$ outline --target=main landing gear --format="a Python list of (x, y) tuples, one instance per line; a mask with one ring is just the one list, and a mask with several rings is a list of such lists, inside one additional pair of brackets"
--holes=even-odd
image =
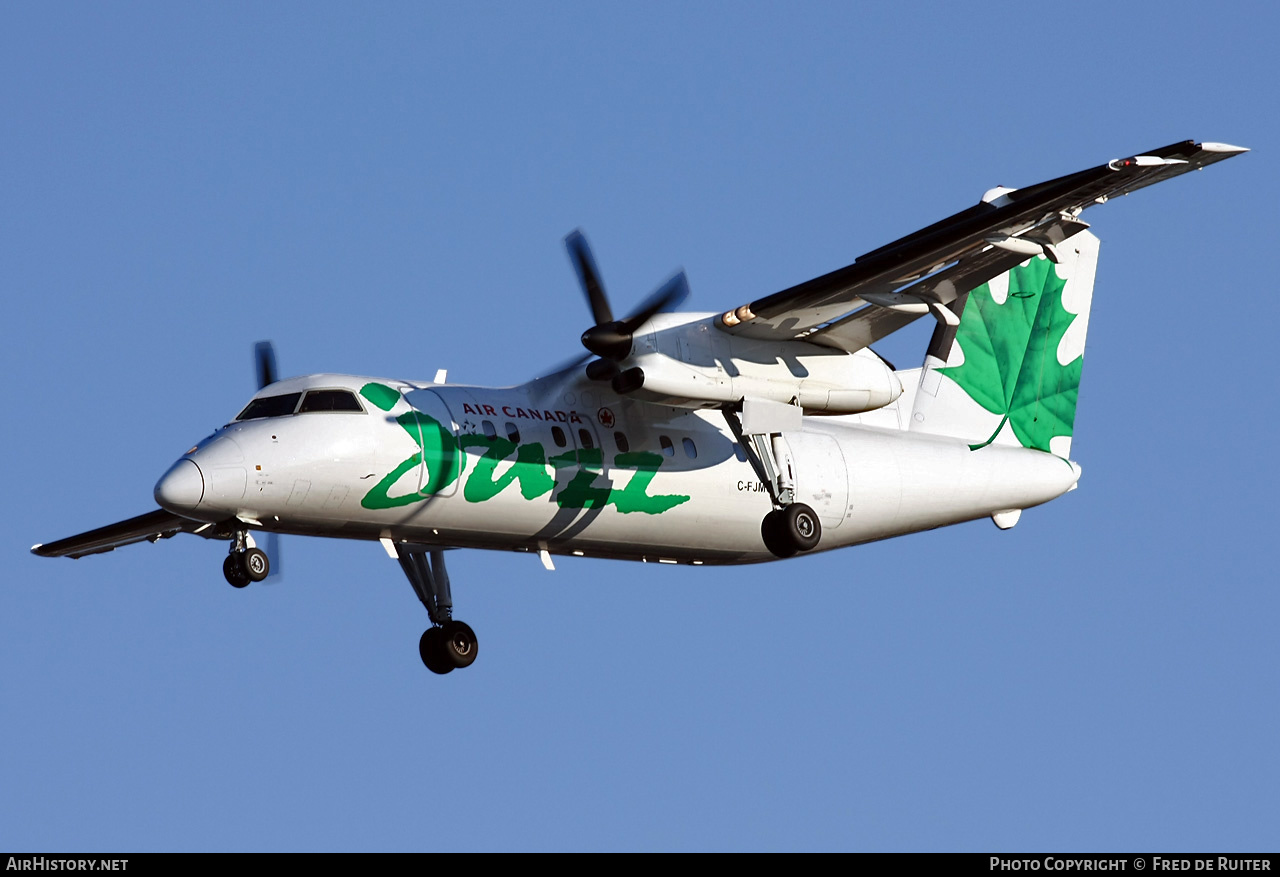
[(445, 674), (456, 668), (466, 667), (474, 662), (478, 648), (475, 634), (465, 622), (450, 620), (439, 626), (430, 627), (423, 633), (419, 643), (419, 654), (425, 666), (433, 672), (439, 674)]
[(478, 652), (478, 643), (474, 632), (467, 624), (453, 619), (450, 584), (445, 564), (443, 549), (397, 544), (396, 549), (398, 561), (419, 598), (426, 608), (432, 624), (420, 637), (419, 654), (425, 666), (434, 673), (443, 675), (455, 669), (469, 666), (474, 662)]
[(780, 558), (790, 557), (800, 552), (811, 550), (817, 546), (821, 537), (821, 527), (815, 512), (804, 503), (794, 503), (769, 512), (762, 521), (761, 532), (764, 543), (771, 553)]
[(252, 544), (251, 540), (244, 531), (238, 531), (233, 539), (230, 551), (223, 564), (224, 577), (233, 587), (243, 588), (252, 582), (262, 582), (270, 573), (270, 562), (266, 553)]
[(759, 433), (745, 434), (737, 413), (733, 408), (725, 407), (722, 412), (739, 445), (769, 494), (774, 507), (764, 518), (761, 525), (761, 535), (766, 548), (778, 558), (788, 558), (817, 547), (821, 538), (821, 524), (815, 512), (807, 504), (794, 502), (794, 480), (790, 452), (782, 433)]

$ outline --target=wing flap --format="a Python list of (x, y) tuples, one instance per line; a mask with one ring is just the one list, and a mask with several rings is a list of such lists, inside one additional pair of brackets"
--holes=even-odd
[(123, 546), (146, 540), (153, 542), (184, 532), (195, 533), (206, 529), (213, 530), (214, 525), (181, 517), (161, 509), (50, 543), (33, 546), (31, 552), (42, 557), (69, 557), (75, 559), (89, 555), (108, 552)]
[[(1001, 274), (1027, 259), (1026, 255), (1013, 253), (996, 247), (989, 247), (985, 250), (900, 291), (899, 297), (948, 305), (960, 295)], [(925, 315), (928, 311), (912, 312), (873, 305), (868, 305), (843, 318), (816, 330), (805, 339), (813, 343), (853, 352), (876, 342)]]

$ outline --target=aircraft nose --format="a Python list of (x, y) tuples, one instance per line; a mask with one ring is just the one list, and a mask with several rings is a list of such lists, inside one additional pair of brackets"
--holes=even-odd
[(190, 459), (181, 459), (170, 468), (155, 485), (154, 492), (155, 499), (162, 508), (175, 514), (180, 514), (194, 510), (203, 499), (205, 488), (204, 478), (198, 466)]

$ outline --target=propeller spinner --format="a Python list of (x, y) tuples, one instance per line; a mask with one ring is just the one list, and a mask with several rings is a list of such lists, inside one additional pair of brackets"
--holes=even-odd
[(581, 341), (585, 348), (603, 359), (588, 365), (588, 376), (594, 379), (606, 379), (617, 373), (616, 364), (629, 356), (632, 349), (634, 332), (655, 315), (678, 306), (690, 294), (685, 272), (681, 269), (643, 301), (627, 316), (617, 320), (613, 319), (612, 312), (591, 249), (580, 229), (575, 230), (565, 237), (564, 242), (596, 323), (582, 334)]

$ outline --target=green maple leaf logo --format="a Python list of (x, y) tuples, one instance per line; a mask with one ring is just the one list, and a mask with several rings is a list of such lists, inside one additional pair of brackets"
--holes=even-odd
[(971, 448), (980, 448), (993, 441), (1007, 420), (1022, 446), (1048, 452), (1051, 437), (1072, 435), (1083, 357), (1079, 356), (1063, 367), (1057, 360), (1057, 347), (1076, 316), (1065, 309), (1061, 297), (1066, 284), (1049, 260), (1040, 256), (1009, 272), (1009, 292), (1004, 304), (995, 303), (988, 283), (970, 292), (956, 337), (965, 358), (960, 366), (940, 368), (986, 410), (1003, 418), (990, 439)]

